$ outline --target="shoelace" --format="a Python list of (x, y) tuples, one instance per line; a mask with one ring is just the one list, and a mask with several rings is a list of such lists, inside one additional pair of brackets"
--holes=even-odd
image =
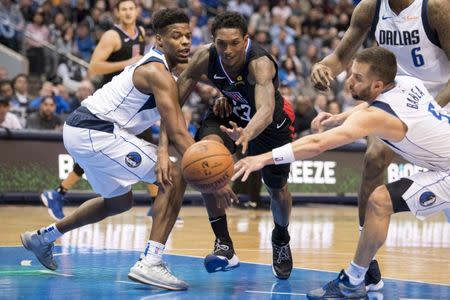
[(167, 265), (163, 262), (159, 263), (161, 264), (155, 266), (157, 271), (163, 275), (168, 277), (173, 280), (177, 280), (178, 282), (178, 279), (172, 274), (171, 273)]
[(215, 253), (221, 250), (226, 251), (230, 250), (229, 249), (229, 246), (228, 246), (224, 244), (220, 244), (220, 243), (218, 240), (215, 245), (214, 253)]
[(46, 257), (48, 257), (53, 258), (53, 254), (54, 244), (52, 243), (50, 244), (46, 247), (46, 248), (44, 253)]
[(289, 244), (285, 244), (287, 245), (281, 246), (275, 245), (275, 249), (278, 254), (277, 263), (280, 264), (284, 259), (284, 261), (288, 261), (290, 260), (290, 256), (288, 251), (289, 247)]

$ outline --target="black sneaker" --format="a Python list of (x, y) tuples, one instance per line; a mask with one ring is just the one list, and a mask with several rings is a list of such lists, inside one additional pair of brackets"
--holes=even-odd
[(221, 271), (228, 271), (239, 266), (239, 260), (234, 251), (231, 241), (227, 242), (228, 241), (222, 241), (217, 238), (215, 242), (214, 249), (212, 253), (207, 255), (204, 260), (204, 265), (207, 271), (207, 272), (211, 273)]
[(330, 299), (366, 299), (367, 293), (365, 288), (364, 281), (357, 285), (352, 285), (347, 274), (342, 269), (338, 277), (338, 278), (328, 283), (321, 288), (313, 290), (307, 293), (307, 298), (311, 300)]
[(365, 282), (366, 290), (369, 291), (377, 291), (383, 288), (384, 284), (384, 283), (381, 277), (381, 274), (377, 260), (372, 260), (370, 263), (369, 268), (366, 273), (365, 276)]
[(287, 241), (282, 242), (274, 240), (273, 237), (273, 231), (272, 233), (272, 238), (273, 258), (272, 269), (273, 273), (277, 278), (282, 279), (288, 279), (291, 273), (293, 266), (292, 256), (289, 244), (290, 237)]

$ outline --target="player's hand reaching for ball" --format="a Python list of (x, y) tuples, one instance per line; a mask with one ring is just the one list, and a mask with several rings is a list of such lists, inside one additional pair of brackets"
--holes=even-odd
[(314, 87), (319, 90), (321, 91), (325, 91), (329, 89), (331, 82), (333, 81), (332, 72), (330, 68), (321, 63), (315, 63), (312, 69), (311, 76), (311, 83), (312, 81)]
[(231, 207), (232, 203), (238, 203), (239, 201), (236, 195), (228, 184), (226, 186), (219, 190), (214, 193), (216, 201), (217, 201), (217, 207), (220, 208), (227, 209), (227, 208)]
[(241, 181), (245, 182), (249, 176), (251, 172), (256, 171), (261, 169), (265, 166), (264, 161), (260, 156), (249, 156), (242, 159), (235, 163), (234, 168), (234, 174), (231, 179), (233, 181), (237, 180), (238, 178), (242, 176)]
[(235, 141), (236, 146), (242, 145), (242, 153), (245, 154), (247, 150), (249, 141), (249, 135), (246, 133), (244, 128), (238, 126), (235, 122), (231, 121), (229, 123), (232, 127), (233, 128), (228, 128), (222, 125), (221, 124), (220, 128), (222, 132), (227, 133), (230, 138)]

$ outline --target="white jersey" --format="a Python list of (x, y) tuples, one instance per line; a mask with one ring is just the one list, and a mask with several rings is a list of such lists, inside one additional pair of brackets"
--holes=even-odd
[(99, 119), (113, 123), (132, 134), (138, 134), (149, 128), (160, 119), (160, 115), (156, 105), (155, 98), (153, 94), (148, 95), (141, 92), (134, 86), (132, 79), (134, 71), (140, 65), (150, 62), (159, 62), (165, 65), (166, 69), (169, 70), (164, 54), (154, 48), (136, 63), (127, 67), (119, 74), (92, 95), (83, 101), (81, 105), (85, 107)]
[(445, 53), (441, 48), (436, 32), (430, 27), (428, 19), (428, 0), (414, 0), (411, 5), (406, 8), (397, 15), (389, 6), (389, 0), (377, 0), (377, 7), (374, 20), (372, 26), (372, 31), (378, 44), (394, 53), (397, 59), (398, 69), (397, 75), (406, 75), (415, 77), (421, 79), (431, 95), (436, 96), (440, 90), (442, 90), (450, 78), (450, 62)]
[(377, 107), (397, 117), (407, 125), (408, 129), (404, 138), (400, 142), (383, 141), (387, 144), (397, 153), (409, 161), (419, 166), (427, 168), (433, 171), (442, 171), (446, 172), (450, 171), (450, 117), (435, 101), (433, 97), (427, 90), (421, 81), (415, 78), (407, 76), (396, 76), (396, 86), (390, 90), (379, 95), (371, 104), (371, 106)]

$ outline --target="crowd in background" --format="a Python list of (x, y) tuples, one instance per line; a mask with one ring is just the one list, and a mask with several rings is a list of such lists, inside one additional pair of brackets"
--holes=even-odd
[[(65, 117), (80, 105), (81, 101), (98, 88), (96, 78), (89, 78), (87, 69), (66, 56), (71, 55), (88, 62), (99, 39), (114, 23), (114, 0), (16, 0), (0, 0), (0, 43), (28, 57), (30, 73), (9, 77), (5, 68), (0, 65), (0, 127), (50, 129), (60, 130)], [(295, 131), (298, 136), (310, 133), (310, 121), (322, 110), (335, 114), (348, 109), (356, 104), (345, 85), (346, 71), (338, 76), (327, 93), (319, 93), (311, 85), (309, 77), (313, 65), (331, 52), (336, 47), (348, 26), (356, 1), (344, 0), (236, 0), (229, 1), (211, 0), (187, 0), (175, 1), (137, 0), (140, 13), (138, 24), (145, 28), (147, 49), (153, 46), (154, 35), (151, 29), (152, 13), (160, 8), (177, 6), (185, 9), (190, 17), (192, 32), (192, 53), (201, 45), (212, 42), (210, 26), (215, 15), (224, 10), (241, 12), (249, 21), (248, 31), (251, 38), (259, 43), (277, 60), (279, 67), (280, 91), (284, 97), (292, 103), (296, 113)], [(189, 109), (184, 109), (191, 118), (191, 126), (197, 126), (205, 109), (213, 101), (214, 89), (207, 85), (199, 84), (188, 101)], [(366, 45), (372, 43), (368, 38)]]

